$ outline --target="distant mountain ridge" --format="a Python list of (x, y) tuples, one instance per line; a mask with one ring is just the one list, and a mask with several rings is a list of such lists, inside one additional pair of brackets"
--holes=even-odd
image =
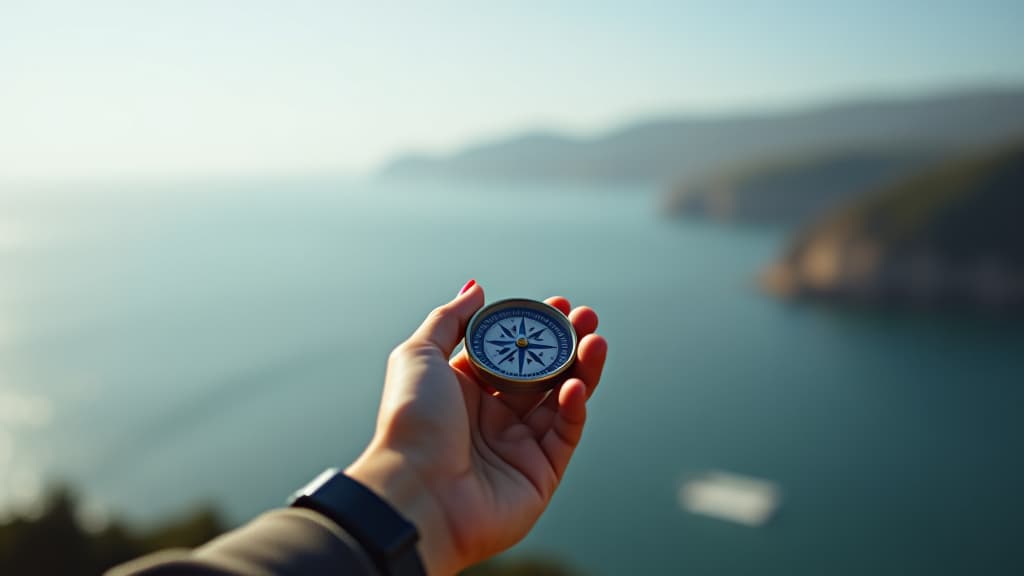
[(681, 117), (635, 123), (594, 138), (575, 138), (554, 133), (531, 133), (471, 146), (448, 156), (408, 155), (400, 157), (380, 169), (379, 176), (460, 180), (545, 181), (588, 183), (640, 183), (669, 184), (720, 169), (733, 163), (787, 154), (813, 154), (825, 149), (887, 147), (901, 147), (954, 152), (1008, 140), (1024, 132), (1024, 88), (953, 93), (931, 97), (874, 99), (783, 113), (749, 114), (716, 118)]

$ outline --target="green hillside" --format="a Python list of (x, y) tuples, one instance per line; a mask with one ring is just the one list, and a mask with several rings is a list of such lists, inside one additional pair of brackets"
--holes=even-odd
[(662, 206), (668, 214), (709, 218), (717, 220), (749, 224), (788, 225), (801, 224), (866, 191), (899, 179), (937, 159), (939, 154), (897, 149), (859, 149), (855, 148), (746, 164), (714, 173), (679, 185), (666, 194)]
[(866, 195), (846, 207), (833, 212), (799, 235), (783, 258), (763, 276), (767, 287), (786, 294), (838, 299), (919, 304), (967, 304), (988, 307), (1024, 307), (1024, 227), (1020, 226), (1024, 209), (1024, 139), (1007, 145), (938, 165)]

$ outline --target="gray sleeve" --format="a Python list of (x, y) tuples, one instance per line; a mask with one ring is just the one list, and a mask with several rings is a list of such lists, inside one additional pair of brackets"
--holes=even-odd
[(283, 575), (380, 576), (371, 560), (351, 536), (329, 519), (311, 510), (296, 508), (288, 508), (268, 512), (244, 526), (227, 533), (192, 551), (184, 550), (169, 550), (144, 557), (116, 567), (108, 572), (106, 576), (161, 576), (173, 574), (204, 576), (276, 576)]

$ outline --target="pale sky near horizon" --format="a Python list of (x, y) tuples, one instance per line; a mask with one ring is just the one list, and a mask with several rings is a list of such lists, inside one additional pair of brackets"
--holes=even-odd
[(379, 2), (234, 0), (0, 0), (0, 181), (221, 177), (365, 173), (404, 150), (445, 153), (473, 141), (546, 127), (586, 136), (639, 118), (672, 113), (703, 114), (797, 106), (867, 95), (900, 95), (977, 86), (1024, 85), (1024, 1), (831, 1), (503, 2)]

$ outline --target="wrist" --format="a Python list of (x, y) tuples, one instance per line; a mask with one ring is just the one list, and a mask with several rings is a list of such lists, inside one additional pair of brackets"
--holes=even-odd
[(395, 451), (371, 445), (355, 462), (345, 469), (345, 474), (371, 489), (415, 525), (419, 534), (417, 549), (428, 574), (432, 576), (454, 574), (459, 568), (458, 557), (449, 534), (449, 528), (442, 509), (430, 489), (404, 455)]

